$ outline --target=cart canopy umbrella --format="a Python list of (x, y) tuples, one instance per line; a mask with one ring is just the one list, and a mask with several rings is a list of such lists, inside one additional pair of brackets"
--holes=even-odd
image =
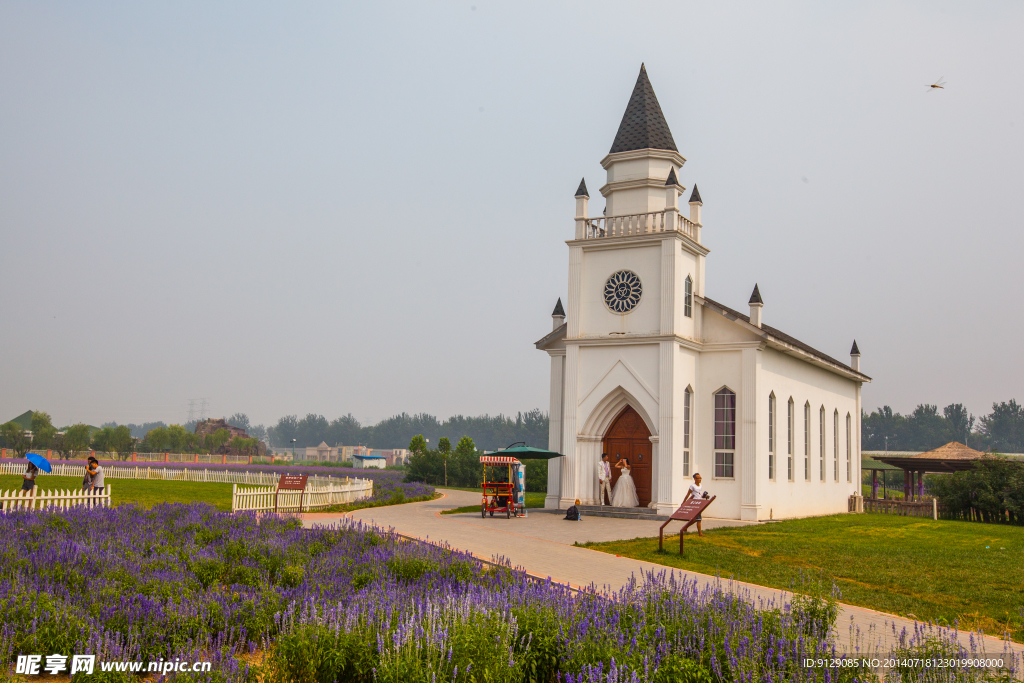
[(563, 454), (547, 450), (524, 446), (514, 446), (489, 454), (492, 456), (509, 456), (514, 457), (520, 460), (549, 460), (554, 458), (563, 457)]

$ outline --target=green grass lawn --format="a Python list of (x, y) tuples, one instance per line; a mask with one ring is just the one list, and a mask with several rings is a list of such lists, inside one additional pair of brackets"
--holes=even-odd
[[(526, 492), (525, 497), (526, 508), (543, 508), (544, 504), (545, 492)], [(442, 514), (453, 514), (471, 512), (479, 512), (481, 508), (479, 504), (464, 506), (442, 511)], [(481, 488), (450, 487), (440, 487), (450, 489), (480, 493)]]
[[(232, 483), (214, 483), (154, 480), (108, 479), (104, 481), (112, 486), (113, 505), (134, 503), (148, 509), (160, 503), (179, 503), (206, 502), (223, 511), (231, 511), (231, 501)], [(37, 488), (41, 490), (72, 490), (77, 491), (81, 489), (81, 478), (41, 475), (37, 480)], [(21, 488), (22, 477), (15, 475), (0, 475), (0, 492)]]
[(1009, 630), (1014, 640), (1024, 641), (1024, 527), (916, 518), (873, 514), (820, 517), (709, 531), (700, 539), (692, 528), (686, 539), (686, 556), (678, 555), (678, 534), (666, 539), (665, 552), (658, 552), (658, 538), (584, 544), (588, 548), (659, 564), (798, 592), (815, 593), (821, 585), (827, 595), (834, 581), (845, 603), (952, 625), (955, 619), (961, 628), (981, 629), (993, 635)]

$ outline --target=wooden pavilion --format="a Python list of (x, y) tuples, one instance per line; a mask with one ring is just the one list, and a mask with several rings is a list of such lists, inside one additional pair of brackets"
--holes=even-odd
[(910, 456), (904, 455), (888, 457), (875, 457), (876, 460), (903, 470), (904, 474), (904, 501), (922, 500), (924, 491), (923, 486), (924, 473), (947, 473), (972, 469), (975, 463), (985, 458), (987, 454), (970, 448), (958, 442), (951, 442), (938, 448)]

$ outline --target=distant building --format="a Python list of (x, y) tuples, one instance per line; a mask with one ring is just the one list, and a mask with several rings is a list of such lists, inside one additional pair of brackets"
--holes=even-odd
[(232, 438), (250, 438), (244, 429), (239, 427), (233, 426), (228, 424), (224, 418), (219, 419), (209, 419), (197, 423), (195, 429), (195, 434), (203, 436), (214, 433), (222, 429), (228, 430)]
[(372, 468), (383, 469), (387, 463), (385, 457), (377, 455), (371, 455), (353, 454), (353, 464), (355, 468)]

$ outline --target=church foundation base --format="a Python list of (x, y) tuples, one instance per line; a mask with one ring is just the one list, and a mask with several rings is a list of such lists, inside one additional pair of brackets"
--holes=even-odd
[(742, 505), (740, 512), (740, 519), (744, 521), (759, 521), (759, 517), (761, 506), (757, 505)]

